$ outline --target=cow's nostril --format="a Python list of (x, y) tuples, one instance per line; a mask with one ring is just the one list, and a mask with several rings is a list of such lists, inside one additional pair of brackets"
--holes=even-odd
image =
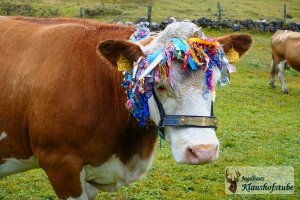
[(214, 160), (217, 156), (218, 149), (218, 145), (214, 145), (211, 144), (207, 145), (198, 145), (190, 147), (187, 148), (187, 153), (186, 153), (188, 161), (192, 164), (208, 163)]
[(190, 146), (187, 150), (187, 157), (191, 159), (198, 159), (198, 157), (196, 153), (195, 153), (191, 147)]

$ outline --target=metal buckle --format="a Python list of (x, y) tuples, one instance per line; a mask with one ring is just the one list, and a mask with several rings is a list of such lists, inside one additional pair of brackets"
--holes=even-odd
[(218, 123), (217, 118), (213, 117), (198, 117), (196, 116), (194, 117), (183, 116), (179, 118), (179, 122), (178, 123), (183, 126), (190, 126), (207, 127), (217, 127)]

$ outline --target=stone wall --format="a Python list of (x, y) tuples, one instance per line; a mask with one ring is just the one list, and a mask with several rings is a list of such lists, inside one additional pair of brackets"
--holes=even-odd
[[(250, 19), (244, 20), (222, 20), (219, 24), (216, 20), (212, 20), (209, 18), (201, 17), (199, 18), (191, 21), (201, 27), (205, 28), (222, 29), (230, 29), (235, 32), (235, 31), (246, 30), (252, 30), (262, 32), (269, 32), (273, 33), (277, 30), (284, 29), (291, 30), (296, 32), (300, 32), (300, 22), (292, 22), (288, 23), (285, 25), (283, 21), (279, 20), (268, 21), (266, 20), (254, 20)], [(169, 24), (173, 22), (174, 22), (174, 18), (173, 18), (159, 22), (160, 23), (153, 22), (150, 24), (148, 23), (146, 18), (145, 17), (141, 17), (134, 23), (136, 24), (140, 24), (148, 26), (151, 30), (152, 31), (157, 31), (162, 30)], [(131, 22), (119, 22), (117, 23), (133, 24), (135, 24)], [(191, 20), (184, 20), (186, 21), (190, 21)]]

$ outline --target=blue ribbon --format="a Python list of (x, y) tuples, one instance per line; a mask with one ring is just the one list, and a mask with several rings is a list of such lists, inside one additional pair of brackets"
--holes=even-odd
[[(179, 50), (183, 51), (185, 55), (187, 52), (190, 48), (188, 45), (181, 40), (177, 38), (172, 38), (171, 41), (177, 48)], [(188, 61), (189, 64), (192, 70), (196, 70), (198, 69), (195, 62), (193, 60), (192, 56), (189, 56)]]

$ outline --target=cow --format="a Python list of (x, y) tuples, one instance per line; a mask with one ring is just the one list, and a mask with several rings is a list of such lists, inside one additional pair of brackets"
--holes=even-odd
[(272, 57), (271, 67), (270, 74), (270, 81), (269, 86), (270, 84), (271, 88), (275, 88), (275, 74), (278, 74), (279, 79), (281, 84), (282, 92), (286, 94), (288, 94), (288, 90), (285, 83), (284, 78), (284, 70), (289, 66), (298, 71), (300, 71), (300, 33), (286, 30), (278, 30), (272, 37), (271, 41)]
[[(123, 76), (116, 67), (121, 54), (131, 63), (137, 62), (139, 58), (156, 51), (165, 45), (171, 38), (178, 37), (184, 39), (192, 38), (198, 26), (188, 22), (177, 22), (170, 25), (154, 38), (149, 38), (147, 42), (133, 43), (128, 40), (136, 29), (128, 26), (103, 23), (91, 20), (71, 19), (62, 18), (46, 19), (15, 17), (0, 18), (0, 178), (13, 174), (35, 168), (43, 168), (51, 184), (59, 199), (93, 199), (98, 191), (114, 191), (141, 178), (150, 167), (153, 159), (154, 149), (157, 140), (154, 131), (161, 120), (157, 102), (152, 95), (148, 102), (152, 125), (144, 128), (130, 115), (125, 107), (127, 96), (122, 86)], [(154, 85), (156, 97), (167, 114), (176, 114), (210, 116), (211, 96), (203, 99), (205, 72), (196, 73), (190, 70), (183, 73), (178, 62), (173, 64), (173, 88), (168, 82), (162, 81)], [(211, 162), (217, 158), (220, 146), (214, 128), (182, 127), (166, 126), (164, 130), (166, 140), (170, 145), (174, 160), (181, 164), (199, 164)], [(242, 56), (253, 45), (251, 36), (244, 34), (232, 34), (218, 38), (226, 53), (232, 47)], [(218, 68), (214, 66), (212, 83), (215, 87), (221, 75)]]

